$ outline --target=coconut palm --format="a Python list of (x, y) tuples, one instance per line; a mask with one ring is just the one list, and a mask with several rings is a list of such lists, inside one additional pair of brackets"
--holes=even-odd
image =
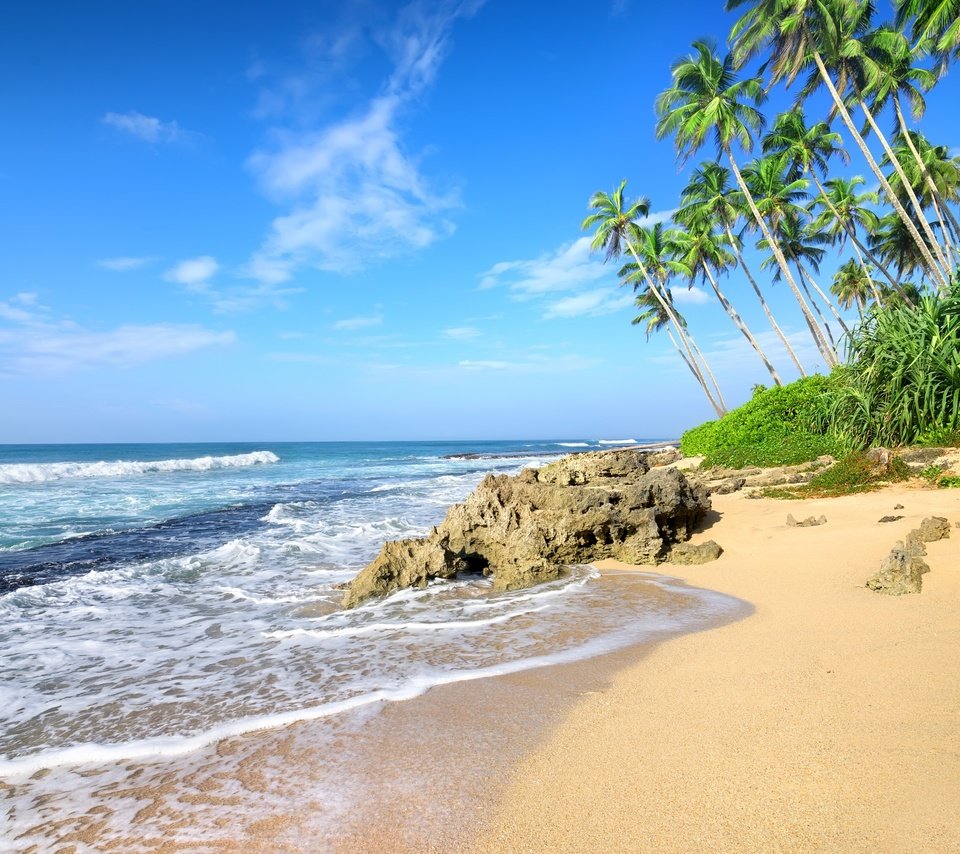
[[(857, 0), (727, 0), (727, 9), (752, 4), (734, 25), (731, 34), (735, 59), (738, 67), (769, 45), (771, 54), (768, 64), (773, 82), (785, 81), (788, 86), (803, 72), (809, 72), (800, 97), (807, 97), (822, 85), (827, 89), (833, 104), (832, 113), (839, 114), (851, 137), (856, 143), (894, 209), (913, 239), (931, 272), (942, 285), (946, 286), (946, 276), (905, 207), (896, 195), (850, 115), (844, 96), (852, 88), (857, 101), (882, 144), (887, 144), (856, 83), (862, 79), (861, 59), (865, 51), (860, 39), (868, 31), (873, 10), (873, 2)], [(833, 80), (828, 65), (837, 76), (837, 83)]]
[[(858, 235), (858, 229), (867, 234), (875, 232), (879, 224), (879, 216), (866, 205), (878, 203), (877, 193), (871, 192), (858, 193), (856, 189), (864, 183), (862, 176), (855, 176), (851, 179), (835, 178), (827, 181), (820, 196), (814, 200), (811, 211), (815, 215), (814, 227), (827, 233), (835, 245), (842, 250), (849, 238), (861, 267), (867, 269), (867, 260), (885, 276), (893, 289), (900, 286)], [(874, 299), (881, 301), (880, 291), (874, 286)]]
[(692, 287), (697, 278), (703, 278), (709, 282), (712, 290), (733, 324), (745, 338), (760, 358), (777, 386), (783, 385), (778, 373), (743, 319), (721, 290), (715, 274), (730, 268), (734, 262), (734, 257), (725, 245), (726, 240), (715, 233), (713, 219), (696, 207), (689, 206), (678, 211), (674, 218), (685, 228), (678, 230), (676, 241), (677, 258), (690, 270), (689, 280)]
[(896, 27), (903, 31), (908, 20), (912, 22), (911, 33), (913, 40), (918, 43), (929, 42), (940, 60), (941, 69), (952, 56), (957, 56), (960, 51), (960, 0), (893, 0), (896, 11)]
[[(699, 40), (693, 43), (694, 53), (675, 62), (672, 68), (673, 85), (657, 98), (656, 107), (659, 118), (656, 131), (658, 139), (672, 134), (681, 159), (686, 160), (702, 147), (708, 135), (712, 136), (717, 149), (725, 155), (757, 225), (769, 241), (783, 275), (798, 302), (811, 330), (816, 329), (816, 322), (803, 300), (785, 257), (771, 236), (770, 231), (740, 171), (732, 146), (736, 141), (748, 152), (754, 147), (752, 133), (761, 131), (764, 121), (757, 107), (765, 98), (760, 78), (754, 77), (737, 81), (730, 55), (721, 59), (710, 41)], [(827, 362), (831, 367), (839, 362), (834, 355)]]
[(807, 375), (789, 340), (780, 327), (742, 254), (742, 238), (733, 229), (739, 218), (745, 214), (749, 217), (749, 210), (745, 210), (742, 193), (733, 189), (730, 182), (730, 170), (716, 162), (706, 161), (694, 171), (686, 188), (682, 191), (681, 202), (683, 206), (694, 206), (716, 220), (723, 229), (728, 244), (735, 254), (738, 264), (753, 289), (770, 324), (780, 339), (801, 376)]
[[(636, 297), (635, 304), (642, 311), (631, 321), (632, 325), (644, 325), (645, 338), (649, 341), (651, 335), (661, 330), (665, 330), (671, 342), (683, 361), (694, 376), (699, 381), (697, 373), (671, 330), (671, 320), (657, 297), (656, 297), (645, 284)], [(686, 321), (673, 305), (672, 294), (667, 290), (667, 299), (670, 303), (675, 317), (686, 327)], [(639, 275), (639, 270), (634, 271)]]
[(582, 229), (596, 228), (591, 246), (595, 251), (603, 250), (608, 260), (621, 257), (625, 251), (630, 253), (651, 292), (658, 300), (673, 324), (678, 338), (681, 342), (703, 390), (712, 406), (720, 417), (727, 411), (715, 382), (711, 390), (692, 347), (690, 337), (685, 328), (676, 317), (671, 305), (665, 298), (661, 290), (651, 277), (642, 262), (632, 241), (638, 237), (638, 220), (649, 214), (650, 204), (648, 199), (642, 198), (629, 204), (624, 201), (625, 179), (613, 193), (597, 192), (589, 199), (589, 206), (593, 212), (584, 219), (581, 225)]
[(880, 219), (877, 229), (868, 236), (868, 242), (875, 255), (881, 259), (884, 264), (891, 265), (896, 269), (901, 288), (903, 286), (903, 279), (908, 278), (917, 272), (925, 273), (924, 260), (919, 252), (911, 234), (905, 229), (901, 220), (895, 214), (888, 214)]
[(840, 266), (834, 275), (831, 291), (843, 308), (849, 309), (851, 305), (855, 305), (862, 321), (864, 314), (864, 308), (871, 294), (876, 292), (875, 286), (869, 275), (868, 269), (852, 258)]

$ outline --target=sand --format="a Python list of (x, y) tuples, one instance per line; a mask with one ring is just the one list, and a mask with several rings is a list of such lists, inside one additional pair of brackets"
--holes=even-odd
[[(542, 747), (521, 761), (474, 849), (485, 852), (943, 852), (960, 851), (960, 528), (949, 539), (929, 544), (922, 594), (893, 597), (873, 593), (863, 586), (893, 544), (929, 514), (960, 522), (960, 490), (895, 487), (871, 494), (836, 499), (793, 502), (715, 495), (713, 525), (693, 540), (716, 539), (726, 551), (715, 564), (674, 568), (689, 583), (731, 594), (755, 604), (755, 614), (733, 624), (667, 641), (615, 676), (604, 690), (584, 696)], [(786, 515), (828, 517), (822, 527), (795, 528), (785, 525)], [(876, 520), (888, 513), (904, 519), (883, 525)], [(607, 561), (600, 568), (613, 572), (630, 568)]]

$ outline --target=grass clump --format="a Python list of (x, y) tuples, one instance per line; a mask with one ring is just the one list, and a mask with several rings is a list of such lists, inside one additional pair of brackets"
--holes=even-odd
[(912, 473), (908, 465), (898, 457), (894, 457), (885, 470), (877, 470), (876, 464), (866, 452), (855, 452), (846, 455), (837, 461), (834, 465), (815, 476), (806, 484), (793, 487), (779, 487), (765, 489), (762, 494), (766, 497), (794, 499), (807, 498), (836, 497), (872, 491), (887, 483), (904, 481), (911, 477)]
[(953, 476), (955, 475), (946, 476), (946, 475), (939, 478), (938, 482), (938, 486), (942, 488), (960, 488), (960, 476)]
[(706, 422), (684, 433), (681, 439), (681, 449), (685, 456), (705, 456), (705, 465), (720, 465), (733, 468), (753, 466), (793, 465), (811, 461), (824, 454), (837, 454), (839, 444), (817, 427), (820, 402), (831, 382), (827, 377), (815, 375), (781, 387), (767, 388), (757, 387), (751, 400), (718, 420)]

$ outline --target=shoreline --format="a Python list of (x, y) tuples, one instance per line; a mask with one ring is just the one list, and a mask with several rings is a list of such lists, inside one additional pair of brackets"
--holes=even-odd
[[(750, 601), (757, 610), (749, 617), (711, 631), (674, 638), (614, 675), (607, 690), (581, 699), (548, 740), (516, 767), (506, 791), (470, 850), (478, 852), (709, 851), (960, 851), (960, 678), (960, 528), (960, 491), (894, 486), (875, 492), (841, 498), (795, 501), (747, 498), (740, 494), (713, 497), (719, 520), (692, 540), (717, 539), (726, 551), (716, 563), (675, 569), (686, 582)], [(927, 515), (948, 516), (952, 538), (928, 545), (929, 573), (920, 594), (890, 598), (863, 587), (891, 547)], [(784, 518), (789, 514), (827, 516), (827, 525), (810, 528), (788, 528)], [(899, 522), (877, 523), (900, 502), (905, 505)], [(602, 561), (601, 568), (625, 570), (627, 566)]]

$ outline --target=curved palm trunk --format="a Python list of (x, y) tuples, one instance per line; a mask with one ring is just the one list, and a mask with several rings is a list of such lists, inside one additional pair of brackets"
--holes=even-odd
[(744, 272), (758, 299), (771, 326), (777, 334), (798, 370), (801, 378), (807, 375), (800, 361), (787, 338), (776, 321), (759, 287), (743, 257), (738, 243), (734, 238), (732, 231), (728, 223), (724, 222), (724, 227), (728, 240), (733, 248), (739, 264)]
[(891, 164), (902, 182), (903, 188), (913, 207), (916, 212), (917, 218), (933, 250), (940, 265), (939, 272), (943, 275), (948, 275), (950, 267), (937, 240), (903, 168), (877, 123), (865, 100), (859, 91), (855, 90), (859, 104), (871, 127), (877, 136)]
[[(809, 271), (801, 268), (802, 272), (806, 277), (810, 284), (834, 317), (845, 333), (849, 335), (850, 331), (836, 307), (831, 300), (820, 287)], [(801, 263), (797, 260), (798, 268)]]
[[(691, 338), (690, 340), (694, 350), (695, 350), (702, 362), (704, 367), (719, 395), (720, 393), (719, 386), (706, 358), (695, 341)], [(725, 402), (721, 398), (721, 402), (723, 405), (723, 415), (727, 412)]]
[(694, 350), (693, 338), (684, 329), (668, 301), (664, 298), (629, 239), (626, 243), (628, 250), (637, 264), (648, 286), (675, 328), (678, 337), (685, 347), (690, 360), (689, 365), (695, 369), (694, 373), (710, 403), (719, 417), (723, 417), (728, 411), (717, 383), (701, 352), (700, 357), (713, 384), (714, 392), (710, 390)]
[(723, 149), (729, 161), (738, 184), (747, 201), (753, 215), (776, 259), (782, 273), (798, 303), (817, 346), (828, 367), (833, 368), (839, 364), (839, 360), (824, 336), (803, 297), (780, 247), (774, 239), (753, 198), (742, 176), (729, 144), (724, 144)]
[[(956, 267), (955, 249), (950, 236), (951, 224), (945, 219), (941, 208), (945, 206), (934, 181), (913, 142), (898, 98), (894, 97), (893, 101), (894, 107), (901, 133), (919, 168), (932, 197), (934, 209), (943, 234), (951, 267)], [(947, 215), (953, 217), (948, 208)]]
[(836, 354), (836, 343), (829, 324), (813, 296), (809, 288), (808, 281), (809, 277), (800, 263), (794, 258), (798, 273), (803, 289), (807, 296), (814, 311), (817, 315), (823, 328), (826, 332), (832, 351)]
[(824, 82), (845, 125), (857, 144), (875, 175), (893, 207), (916, 243), (929, 269), (945, 284), (941, 271), (908, 213), (900, 202), (856, 127), (825, 66), (818, 50), (813, 50), (811, 55), (814, 60), (821, 78)]
[(759, 356), (777, 386), (784, 385), (776, 370), (749, 329), (746, 323), (721, 291), (708, 265), (702, 264), (705, 273), (718, 300), (736, 327), (744, 336)]

